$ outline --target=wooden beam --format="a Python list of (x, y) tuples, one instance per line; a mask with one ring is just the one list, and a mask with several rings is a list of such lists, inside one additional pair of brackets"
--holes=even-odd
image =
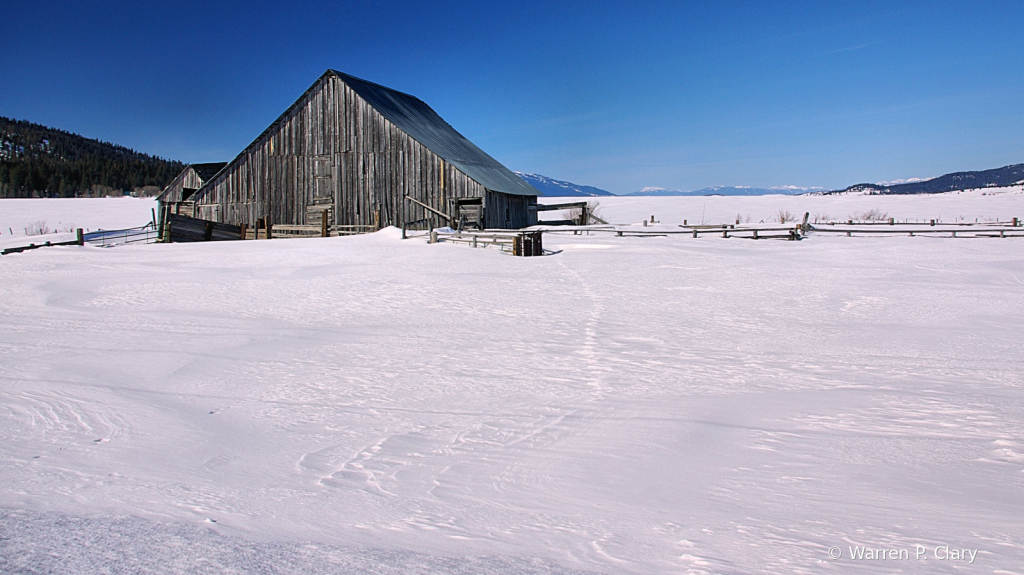
[(437, 210), (430, 206), (406, 195), (404, 198), (405, 200), (413, 203), (420, 206), (429, 211), (443, 218), (448, 221), (451, 226), (452, 222), (453, 224), (452, 219), (449, 215)]

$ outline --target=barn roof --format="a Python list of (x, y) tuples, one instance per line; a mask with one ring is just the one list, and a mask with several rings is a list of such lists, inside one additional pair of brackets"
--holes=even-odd
[(204, 183), (207, 181), (223, 168), (228, 163), (224, 162), (217, 162), (213, 163), (190, 164), (190, 167), (195, 171), (197, 175)]
[(335, 75), (388, 120), (434, 153), (455, 166), (468, 176), (490, 190), (508, 194), (534, 196), (541, 195), (539, 191), (527, 183), (455, 130), (425, 103), (413, 96), (340, 72), (331, 70)]
[(157, 201), (168, 201), (177, 202), (182, 201), (181, 197), (183, 188), (180, 186), (173, 186), (190, 170), (194, 171), (202, 184), (204, 184), (228, 164), (225, 162), (219, 162), (215, 163), (189, 164), (175, 178), (156, 198)]

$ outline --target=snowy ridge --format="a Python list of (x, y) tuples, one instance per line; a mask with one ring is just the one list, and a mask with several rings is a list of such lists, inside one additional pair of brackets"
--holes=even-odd
[(1011, 186), (1021, 182), (1024, 175), (1024, 164), (1016, 164), (988, 170), (956, 172), (925, 179), (913, 178), (873, 184), (863, 183), (850, 186), (842, 190), (837, 190), (827, 193), (872, 193), (889, 195), (910, 194), (929, 194), (981, 188), (993, 188)]
[(542, 175), (519, 172), (513, 172), (518, 176), (537, 189), (545, 196), (562, 197), (587, 196), (610, 196), (615, 195), (610, 192), (595, 187), (576, 184), (570, 182), (552, 179)]
[(767, 188), (759, 188), (748, 186), (714, 186), (691, 191), (686, 191), (654, 187), (645, 187), (637, 192), (625, 194), (627, 196), (713, 196), (717, 195), (726, 196), (750, 196), (773, 195), (796, 195), (825, 190), (823, 188), (786, 185)]
[(883, 186), (890, 186), (911, 183), (925, 182), (933, 179), (936, 177), (930, 177), (926, 178), (910, 178), (876, 182), (876, 185)]

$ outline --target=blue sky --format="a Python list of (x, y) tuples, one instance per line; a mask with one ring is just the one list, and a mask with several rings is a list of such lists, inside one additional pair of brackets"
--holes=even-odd
[(1024, 161), (1024, 2), (551, 2), (334, 2), (22, 2), (4, 1), (0, 54), (0, 115), (33, 121), (187, 162), (231, 160), (328, 68), (333, 68), (413, 94), (427, 102), (454, 127), (508, 167), (624, 193), (650, 186), (689, 190), (715, 185), (843, 187), (854, 183), (940, 175), (952, 171), (990, 168)]

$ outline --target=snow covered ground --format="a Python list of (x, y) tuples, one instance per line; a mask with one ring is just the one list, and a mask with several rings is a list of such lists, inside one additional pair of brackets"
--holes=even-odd
[(153, 198), (121, 197), (117, 198), (33, 199), (0, 199), (0, 248), (73, 239), (76, 227), (90, 232), (99, 229), (120, 229), (142, 226), (151, 221), (153, 210), (158, 206)]
[[(1024, 271), (1022, 240), (909, 237), (854, 238), (813, 236), (802, 242), (676, 237), (544, 236), (553, 257), (514, 258), (489, 250), (401, 239), (390, 228), (369, 236), (283, 241), (47, 248), (0, 259), (0, 572), (452, 572), (755, 573), (1024, 572)], [(877, 208), (896, 218), (1000, 218), (1024, 215), (1024, 195), (976, 193), (921, 197), (601, 198), (613, 221), (692, 219), (703, 202), (707, 221), (769, 217), (780, 208), (834, 214)], [(858, 559), (881, 551), (896, 550), (895, 559)]]
[[(562, 203), (576, 201), (595, 201), (599, 203), (599, 215), (611, 223), (623, 224), (640, 222), (653, 216), (662, 223), (680, 224), (685, 219), (690, 224), (733, 223), (737, 218), (744, 222), (777, 222), (779, 210), (788, 211), (800, 220), (805, 212), (810, 214), (811, 221), (844, 220), (875, 210), (897, 219), (957, 221), (992, 220), (1008, 221), (1014, 217), (1024, 218), (1024, 185), (1004, 188), (993, 188), (929, 195), (878, 195), (848, 194), (827, 196), (817, 195), (785, 196), (779, 195), (747, 197), (717, 196), (695, 197), (660, 197), (540, 198), (540, 203)], [(542, 212), (542, 219), (561, 219), (560, 212)]]

